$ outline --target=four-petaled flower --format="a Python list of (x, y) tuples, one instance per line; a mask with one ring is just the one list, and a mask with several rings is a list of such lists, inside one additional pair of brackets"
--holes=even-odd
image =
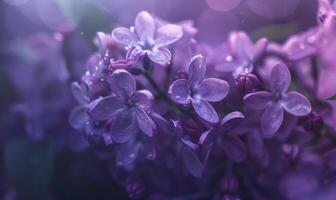
[(219, 120), (218, 114), (209, 102), (216, 102), (220, 101), (225, 98), (228, 93), (229, 89), (229, 84), (225, 81), (220, 79), (214, 78), (205, 78), (206, 72), (206, 67), (204, 59), (201, 55), (198, 55), (193, 57), (189, 66), (188, 75), (188, 80), (184, 79), (179, 79), (173, 82), (169, 89), (169, 94), (173, 101), (185, 105), (191, 102), (193, 107), (198, 115), (205, 120), (211, 123), (217, 123)]
[(136, 80), (130, 73), (122, 69), (120, 69), (113, 72), (110, 79), (110, 85), (113, 95), (100, 98), (92, 102), (89, 106), (89, 113), (94, 119), (99, 121), (112, 120), (111, 129), (111, 136), (113, 140), (119, 143), (127, 142), (130, 138), (140, 130), (148, 136), (153, 136), (153, 131), (156, 127), (154, 122), (147, 113), (150, 111), (153, 97), (150, 91), (144, 90), (136, 91)]
[(238, 162), (243, 161), (246, 157), (246, 148), (244, 144), (237, 135), (231, 133), (243, 121), (244, 117), (242, 113), (236, 111), (231, 113), (230, 113), (224, 117), (217, 127), (208, 130), (202, 134), (198, 142), (203, 146), (205, 150), (211, 152), (213, 148), (219, 149), (224, 151), (228, 158), (229, 158), (233, 161)]
[(266, 49), (268, 42), (267, 38), (262, 38), (258, 40), (254, 45), (246, 33), (239, 31), (235, 31), (237, 32), (233, 32), (229, 35), (228, 46), (224, 55), (225, 59), (224, 62), (216, 67), (217, 70), (227, 72), (233, 72), (233, 76), (236, 77), (241, 74), (248, 73), (252, 72), (254, 64), (260, 57)]
[(120, 27), (113, 30), (112, 35), (114, 39), (120, 43), (125, 45), (130, 48), (128, 55), (128, 57), (132, 57), (136, 55), (147, 55), (154, 63), (164, 64), (170, 61), (171, 57), (170, 51), (165, 47), (175, 42), (182, 37), (183, 33), (181, 26), (170, 24), (164, 25), (161, 27), (157, 27), (155, 21), (151, 15), (145, 11), (141, 11), (137, 16), (135, 20), (135, 33), (131, 27), (131, 29)]
[(273, 68), (271, 72), (270, 79), (271, 92), (261, 91), (249, 94), (244, 97), (244, 101), (249, 108), (255, 109), (264, 110), (261, 120), (261, 127), (263, 132), (266, 137), (272, 137), (277, 131), (280, 127), (283, 121), (283, 116), (284, 114), (283, 109), (289, 113), (295, 116), (303, 116), (309, 114), (311, 111), (311, 105), (307, 98), (301, 94), (297, 92), (286, 92), (290, 85), (291, 79), (290, 73), (287, 67), (281, 63), (277, 63)]

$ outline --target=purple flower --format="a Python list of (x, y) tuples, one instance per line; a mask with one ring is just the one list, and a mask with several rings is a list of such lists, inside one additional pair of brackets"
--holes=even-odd
[(228, 43), (228, 47), (227, 51), (225, 55), (225, 62), (215, 68), (221, 71), (228, 72), (233, 72), (233, 76), (236, 77), (243, 73), (248, 73), (252, 72), (254, 66), (254, 62), (263, 54), (266, 49), (267, 43), (267, 39), (263, 38), (259, 39), (254, 45), (246, 33), (238, 31), (239, 32), (232, 32), (229, 37)]
[(90, 101), (89, 94), (89, 90), (87, 86), (83, 81), (83, 83), (74, 82), (71, 86), (71, 90), (73, 95), (77, 101), (80, 105), (74, 108), (71, 112), (69, 116), (69, 122), (72, 127), (76, 129), (82, 128), (89, 120), (89, 116), (87, 113), (87, 107)]
[(273, 68), (271, 72), (270, 78), (270, 82), (271, 92), (261, 91), (249, 94), (244, 97), (244, 100), (247, 106), (252, 109), (264, 110), (261, 120), (261, 127), (263, 132), (266, 137), (272, 137), (280, 127), (283, 121), (284, 114), (283, 109), (289, 113), (295, 116), (305, 116), (311, 112), (311, 107), (310, 103), (306, 97), (301, 94), (297, 92), (287, 92), (291, 81), (291, 77), (288, 68), (284, 64), (278, 63)]
[(125, 28), (121, 27), (114, 29), (112, 33), (113, 38), (120, 43), (127, 46), (130, 49), (128, 53), (128, 57), (132, 57), (136, 55), (146, 55), (154, 62), (161, 64), (165, 64), (171, 60), (171, 52), (165, 47), (175, 42), (182, 37), (183, 33), (182, 28), (179, 26), (171, 24), (168, 24), (161, 27), (156, 27), (155, 21), (151, 15), (145, 11), (141, 11), (137, 16), (135, 20), (135, 27), (130, 29)]
[(220, 79), (214, 78), (205, 78), (206, 72), (206, 65), (202, 55), (198, 55), (193, 57), (189, 66), (188, 75), (188, 80), (184, 79), (179, 79), (173, 82), (169, 89), (169, 94), (173, 101), (177, 103), (185, 105), (191, 103), (197, 114), (202, 118), (207, 121), (212, 123), (216, 123), (219, 121), (218, 114), (209, 102), (216, 102), (220, 101), (225, 98), (229, 91), (229, 84), (225, 81)]
[(209, 130), (203, 133), (200, 138), (199, 143), (203, 145), (207, 149), (211, 151), (212, 147), (217, 148), (222, 148), (229, 159), (238, 162), (243, 161), (246, 157), (246, 148), (243, 142), (234, 134), (229, 133), (240, 124), (244, 118), (243, 114), (239, 112), (232, 112), (225, 116), (217, 127)]
[(329, 14), (334, 13), (336, 13), (336, 2), (335, 2), (332, 4), (330, 0), (319, 0), (319, 6), (317, 16), (318, 22), (323, 23), (324, 23)]
[(289, 60), (294, 61), (299, 61), (305, 59), (314, 55), (317, 53), (317, 49), (315, 45), (312, 43), (311, 39), (314, 35), (317, 29), (313, 29), (306, 32), (292, 36), (286, 41), (282, 48), (283, 52)]
[(89, 113), (94, 119), (99, 121), (112, 120), (111, 129), (111, 136), (113, 140), (119, 143), (127, 142), (138, 130), (140, 130), (149, 136), (153, 136), (153, 131), (156, 126), (154, 122), (147, 113), (150, 111), (153, 97), (150, 91), (144, 90), (136, 91), (136, 82), (134, 77), (127, 71), (120, 69), (115, 71), (114, 71), (110, 78), (110, 86), (114, 95), (112, 95), (100, 98), (90, 103), (89, 108)]

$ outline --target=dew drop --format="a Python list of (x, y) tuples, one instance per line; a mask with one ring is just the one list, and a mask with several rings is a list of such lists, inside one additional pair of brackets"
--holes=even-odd
[(233, 60), (233, 56), (231, 55), (227, 55), (225, 59), (227, 62), (232, 62)]

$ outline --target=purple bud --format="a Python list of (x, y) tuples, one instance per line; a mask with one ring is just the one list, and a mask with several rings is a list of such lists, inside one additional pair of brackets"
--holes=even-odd
[(259, 81), (257, 77), (253, 74), (252, 73), (248, 73), (246, 74), (242, 74), (238, 76), (235, 80), (235, 84), (239, 91), (243, 93), (244, 94), (246, 94), (254, 91), (257, 86), (259, 85)]
[(300, 122), (303, 126), (306, 131), (317, 132), (321, 131), (322, 127), (323, 129), (324, 123), (323, 119), (320, 115), (315, 112), (311, 112), (311, 113), (307, 115), (300, 119)]
[(300, 150), (298, 145), (294, 144), (283, 144), (282, 147), (282, 151), (284, 155), (284, 158), (290, 160), (294, 160), (296, 159), (298, 155)]
[(127, 181), (126, 190), (128, 193), (130, 198), (135, 199), (137, 199), (141, 197), (144, 192), (145, 188), (143, 181), (139, 179), (135, 179)]
[(325, 13), (321, 14), (319, 14), (317, 18), (319, 23), (323, 24), (325, 21), (328, 15)]
[(239, 186), (239, 183), (235, 176), (230, 175), (228, 175), (226, 176), (221, 179), (219, 187), (220, 187), (220, 191), (223, 193), (234, 193), (238, 190)]
[(180, 79), (188, 79), (188, 74), (184, 71), (178, 71), (175, 75), (173, 79), (173, 81)]

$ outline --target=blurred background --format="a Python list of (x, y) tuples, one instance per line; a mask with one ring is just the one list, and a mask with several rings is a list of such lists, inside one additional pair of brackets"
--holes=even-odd
[(85, 69), (85, 64), (90, 54), (96, 51), (93, 39), (98, 31), (110, 33), (116, 26), (131, 26), (138, 11), (146, 10), (158, 17), (171, 22), (178, 22), (186, 20), (193, 20), (198, 32), (196, 36), (197, 41), (216, 46), (226, 40), (228, 33), (234, 30), (243, 30), (249, 33), (253, 39), (264, 37), (280, 42), (290, 35), (307, 29), (316, 23), (317, 0), (147, 0), (0, 0), (0, 146), (0, 199), (9, 200), (17, 199), (19, 192), (29, 199), (58, 199), (62, 200), (91, 199), (127, 199), (127, 194), (109, 178), (108, 155), (97, 154), (91, 150), (83, 137), (69, 126), (67, 117), (75, 103), (69, 90), (70, 83), (79, 78)]

